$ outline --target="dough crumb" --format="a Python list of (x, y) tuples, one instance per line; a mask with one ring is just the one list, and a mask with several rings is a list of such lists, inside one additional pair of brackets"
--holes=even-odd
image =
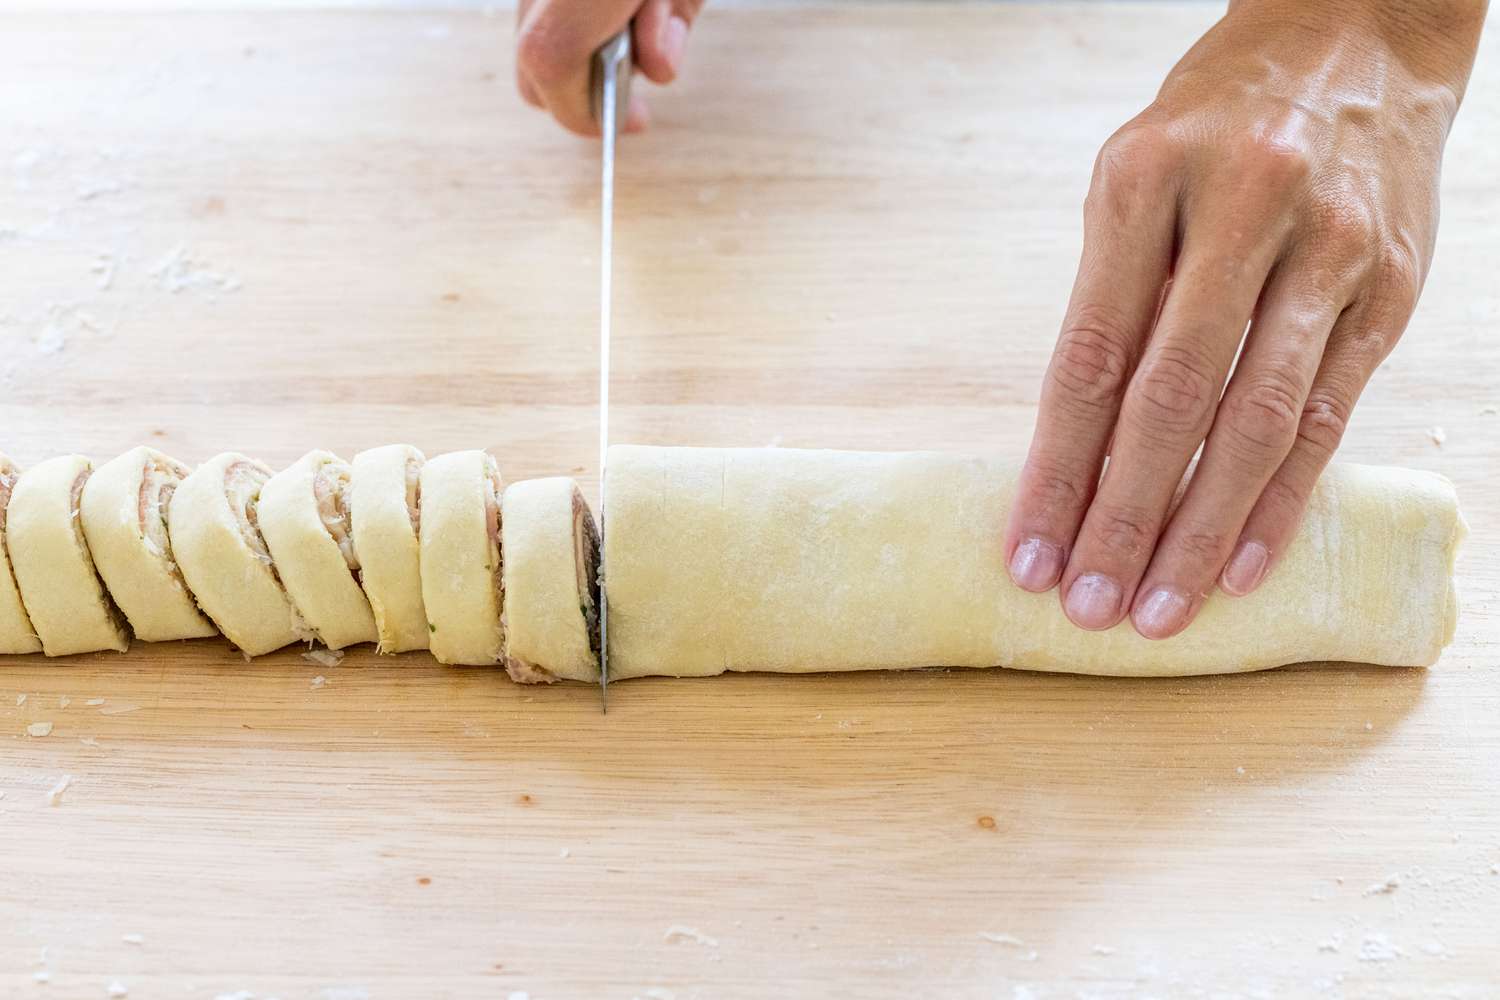
[(311, 688), (315, 690), (322, 687), (327, 683), (327, 679), (322, 675), (318, 675), (311, 679)]
[(1399, 875), (1393, 874), (1383, 881), (1372, 884), (1364, 890), (1363, 895), (1367, 896), (1389, 894), (1394, 892), (1400, 885), (1400, 879)]
[(529, 1000), (529, 994), (525, 991), (512, 991), (508, 996), (507, 1000)]
[(641, 993), (633, 995), (632, 1000), (675, 1000), (675, 994), (671, 991), (667, 989), (659, 987), (652, 987), (644, 990)]
[(1372, 721), (1366, 721), (1364, 727), (1366, 731), (1373, 731), (1373, 725)]
[(100, 708), (100, 714), (108, 716), (118, 715), (132, 713), (139, 710), (142, 706), (132, 703), (119, 703), (121, 704), (110, 705)]
[(85, 736), (79, 738), (79, 741), (82, 745), (95, 748), (99, 747), (98, 741), (92, 737)]
[(1236, 766), (1236, 775), (1242, 775), (1246, 774), (1244, 766)]
[(1482, 407), (1479, 411), (1480, 415), (1485, 416), (1500, 415), (1500, 406), (1490, 405)]
[(219, 994), (215, 995), (215, 1000), (255, 1000), (255, 994), (249, 990), (241, 990), (233, 993)]
[(105, 702), (105, 698), (94, 698), (86, 700), (85, 705), (91, 707), (103, 705)]
[(241, 283), (238, 278), (203, 267), (189, 255), (184, 245), (179, 244), (152, 267), (148, 272), (159, 288), (172, 294), (177, 294), (185, 290), (204, 292), (210, 300), (216, 299), (219, 292), (232, 292), (240, 289)]
[(33, 973), (33, 980), (38, 983), (43, 984), (50, 982), (50, 972), (44, 970), (40, 970)]
[(1019, 948), (1024, 946), (1024, 942), (1019, 938), (1011, 934), (985, 931), (980, 931), (977, 936), (983, 940), (997, 944)]
[(1318, 944), (1318, 952), (1338, 953), (1341, 947), (1343, 942), (1343, 936), (1342, 932), (1338, 932)]
[(26, 731), (29, 736), (37, 738), (46, 737), (52, 733), (53, 729), (53, 723), (46, 721), (40, 721), (29, 724)]
[(343, 650), (314, 649), (301, 654), (304, 660), (329, 668), (338, 666), (344, 657)]
[(1427, 430), (1427, 435), (1437, 447), (1441, 448), (1446, 441), (1447, 437), (1446, 433), (1441, 426), (1433, 426)]
[(19, 707), (25, 704), (28, 696), (24, 693), (21, 693), (16, 695), (16, 705)]
[(136, 933), (127, 933), (122, 936), (122, 942), (127, 944), (140, 946), (144, 943), (143, 935)]
[(695, 929), (684, 925), (673, 924), (664, 932), (663, 940), (668, 943), (674, 943), (680, 941), (689, 941), (707, 947), (718, 947), (718, 940)]
[(49, 805), (54, 807), (59, 805), (63, 795), (73, 782), (73, 777), (65, 773), (55, 786), (50, 789), (47, 795)]
[(106, 989), (107, 996), (114, 998), (124, 997), (128, 995), (128, 989), (121, 981), (116, 980), (109, 983)]
[(65, 695), (60, 697), (59, 702), (59, 709), (66, 709), (71, 703), (72, 699), (68, 696)]
[(1109, 956), (1115, 954), (1115, 948), (1104, 945), (1094, 945), (1092, 949), (1092, 954), (1103, 956)]
[(564, 847), (559, 850), (559, 857), (565, 859), (569, 858), (571, 854), (570, 848)]
[(1403, 951), (1391, 943), (1385, 934), (1377, 933), (1367, 933), (1363, 939), (1358, 954), (1358, 959), (1363, 962), (1384, 962), (1391, 961), (1404, 955)]

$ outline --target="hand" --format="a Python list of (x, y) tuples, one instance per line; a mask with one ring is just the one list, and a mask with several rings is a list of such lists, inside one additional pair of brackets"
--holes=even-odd
[[(582, 136), (598, 136), (599, 126), (590, 113), (590, 71), (593, 52), (630, 22), (635, 64), (648, 79), (657, 84), (670, 83), (680, 72), (687, 32), (704, 0), (519, 0), (516, 58), (518, 90), (527, 102), (550, 113), (566, 129)], [(646, 127), (649, 117), (645, 100), (637, 91), (632, 93), (625, 125), (626, 131), (638, 131)]]
[[(1233, 596), (1258, 587), (1291, 540), (1315, 482), (1338, 444), (1362, 387), (1402, 334), (1426, 275), (1435, 241), (1441, 151), (1465, 87), (1484, 16), (1484, 0), (1240, 0), (1171, 71), (1154, 103), (1109, 139), (1099, 156), (1085, 207), (1085, 249), (1043, 389), (1039, 418), (1008, 529), (1005, 552), (1015, 583), (1036, 593), (1058, 586), (1067, 616), (1085, 630), (1112, 628), (1129, 612), (1140, 635), (1165, 639), (1186, 627), (1216, 583)], [(1200, 444), (1203, 454), (1176, 506), (1173, 496)]]

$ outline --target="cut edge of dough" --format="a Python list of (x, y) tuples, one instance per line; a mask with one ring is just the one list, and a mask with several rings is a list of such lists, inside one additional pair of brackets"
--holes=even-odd
[[(576, 482), (567, 478), (570, 493), (573, 552), (577, 596), (596, 675), (600, 664), (599, 595), (600, 536), (593, 515)], [(509, 608), (507, 604), (502, 606), (502, 621), (506, 642), (504, 661), (507, 672), (513, 681), (525, 684), (552, 683), (565, 679), (547, 668), (510, 653), (511, 628), (507, 617)], [(502, 531), (501, 559), (503, 568), (507, 565)]]
[(12, 647), (3, 651), (8, 654), (42, 653), (43, 647), (23, 603), (8, 551), (8, 542), (6, 534), (7, 515), (12, 491), (21, 473), (20, 467), (7, 455), (0, 453), (0, 564), (5, 579), (0, 582), (0, 591), (4, 592), (7, 602), (14, 606), (6, 609), (17, 618), (12, 624), (23, 631), (8, 637), (8, 644)]

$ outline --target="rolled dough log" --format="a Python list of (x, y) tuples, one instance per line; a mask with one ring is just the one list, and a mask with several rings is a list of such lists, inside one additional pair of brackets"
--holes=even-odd
[(96, 469), (84, 486), (80, 507), (83, 530), (99, 574), (138, 638), (144, 641), (169, 641), (218, 635), (217, 629), (199, 610), (172, 555), (166, 519), (169, 502), (178, 485), (191, 472), (185, 465), (144, 445), (131, 450)]
[(416, 448), (406, 445), (391, 445), (360, 452), (353, 460), (353, 487), (350, 505), (353, 542), (360, 561), (361, 582), (373, 612), (378, 635), (378, 652), (391, 653), (429, 648), (429, 629), (422, 596), (419, 539), (419, 479), (425, 456)]
[(558, 477), (517, 482), (506, 486), (501, 502), (504, 612), (507, 669), (511, 677), (521, 683), (550, 682), (559, 679), (598, 681), (599, 671), (597, 652), (597, 588), (596, 577), (598, 537), (593, 518), (574, 480)]
[(376, 628), (370, 605), (356, 577), (359, 565), (351, 532), (348, 505), (351, 467), (329, 451), (313, 450), (263, 484), (257, 508), (257, 521), (280, 580), (302, 619), (328, 648), (339, 649), (352, 644), (377, 641)]
[(0, 453), (0, 654), (21, 654), (41, 652), (42, 645), (33, 628), (20, 597), (7, 549), (6, 534), (8, 507), (13, 489), (21, 470), (6, 456)]
[(436, 660), (446, 664), (486, 665), (495, 663), (504, 653), (499, 511), (500, 479), (495, 460), (484, 451), (472, 450), (441, 455), (426, 463), (420, 474), (421, 514), (419, 532), (422, 591), (429, 627), (429, 647)]
[(1192, 626), (1172, 639), (1152, 642), (1138, 636), (1127, 621), (1106, 632), (1084, 632), (1065, 620), (1056, 592), (1036, 595), (1013, 586), (1003, 565), (1003, 532), (1018, 469), (1008, 464), (944, 454), (624, 447), (611, 448), (608, 460), (604, 572), (610, 602), (610, 675), (713, 675), (727, 670), (800, 672), (931, 666), (990, 666), (1128, 676), (1211, 674), (1251, 670), (1304, 661), (1332, 660), (1391, 665), (1430, 665), (1453, 635), (1458, 608), (1451, 568), (1465, 529), (1451, 484), (1439, 475), (1408, 470), (1350, 465), (1331, 466), (1316, 488), (1304, 523), (1279, 565), (1261, 587), (1243, 599), (1212, 593)]
[(248, 656), (261, 655), (297, 641), (310, 641), (315, 637), (298, 614), (279, 581), (257, 523), (257, 504), (263, 484), (270, 478), (271, 471), (261, 463), (231, 451), (217, 456), (195, 469), (178, 487), (169, 504), (168, 525), (172, 548), (189, 589), (194, 593), (201, 608), (226, 636)]
[(96, 571), (80, 523), (80, 497), (93, 465), (84, 455), (68, 455), (47, 460), (21, 474), (13, 489), (7, 513), (7, 544), (23, 603), (48, 657), (102, 650), (125, 651), (130, 638)]

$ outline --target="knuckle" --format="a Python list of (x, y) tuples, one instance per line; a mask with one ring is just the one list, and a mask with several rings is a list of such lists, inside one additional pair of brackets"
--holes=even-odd
[(1302, 509), (1306, 499), (1289, 480), (1278, 474), (1271, 479), (1263, 490), (1258, 502), (1260, 506), (1274, 512), (1274, 523), (1284, 523)]
[(1199, 350), (1182, 347), (1164, 347), (1140, 369), (1131, 396), (1134, 403), (1133, 414), (1149, 433), (1178, 434), (1201, 429), (1214, 404), (1218, 382), (1213, 365)]
[(1111, 410), (1127, 384), (1134, 353), (1132, 349), (1133, 333), (1123, 316), (1105, 307), (1088, 306), (1079, 309), (1061, 334), (1049, 371), (1051, 381), (1065, 399), (1089, 411)]
[(1301, 414), (1301, 396), (1292, 378), (1284, 373), (1273, 369), (1259, 375), (1243, 391), (1236, 393), (1226, 403), (1227, 417), (1225, 425), (1234, 448), (1242, 457), (1261, 462), (1278, 459), (1285, 454), (1295, 440)]
[(1195, 526), (1183, 530), (1173, 538), (1171, 544), (1181, 555), (1194, 564), (1203, 565), (1222, 564), (1233, 539), (1226, 532), (1204, 526)]
[(1312, 172), (1311, 155), (1305, 146), (1284, 135), (1272, 133), (1252, 133), (1241, 137), (1232, 154), (1233, 165), (1250, 181), (1280, 189), (1294, 186), (1307, 180)]
[(551, 33), (541, 26), (533, 25), (522, 29), (517, 40), (516, 61), (518, 69), (533, 81), (537, 86), (545, 89), (565, 82), (572, 71), (562, 50)]
[(1049, 517), (1076, 516), (1085, 510), (1092, 495), (1091, 484), (1069, 475), (1065, 470), (1046, 463), (1033, 463), (1028, 487), (1028, 491), (1037, 509)]
[(1156, 538), (1155, 521), (1143, 509), (1112, 506), (1091, 512), (1088, 519), (1088, 535), (1095, 546), (1117, 558), (1132, 562), (1143, 560), (1150, 555)]
[(1350, 412), (1349, 405), (1337, 397), (1326, 394), (1315, 394), (1303, 408), (1296, 435), (1297, 442), (1310, 450), (1319, 457), (1326, 458), (1336, 450), (1347, 428)]
[(1158, 196), (1160, 191), (1171, 183), (1182, 162), (1182, 153), (1177, 141), (1165, 130), (1157, 126), (1134, 122), (1119, 130), (1104, 143), (1097, 157), (1088, 202), (1094, 206), (1105, 207), (1115, 214), (1123, 214), (1138, 206), (1144, 199)]
[(1390, 311), (1399, 312), (1403, 322), (1414, 309), (1421, 290), (1423, 275), (1418, 255), (1415, 251), (1399, 243), (1392, 241), (1381, 247), (1376, 256), (1375, 267), (1372, 283), (1372, 291), (1379, 300), (1385, 303)]
[(1372, 209), (1360, 199), (1344, 197), (1324, 197), (1316, 202), (1313, 213), (1317, 230), (1317, 237), (1337, 259), (1345, 260), (1369, 257), (1377, 228)]

